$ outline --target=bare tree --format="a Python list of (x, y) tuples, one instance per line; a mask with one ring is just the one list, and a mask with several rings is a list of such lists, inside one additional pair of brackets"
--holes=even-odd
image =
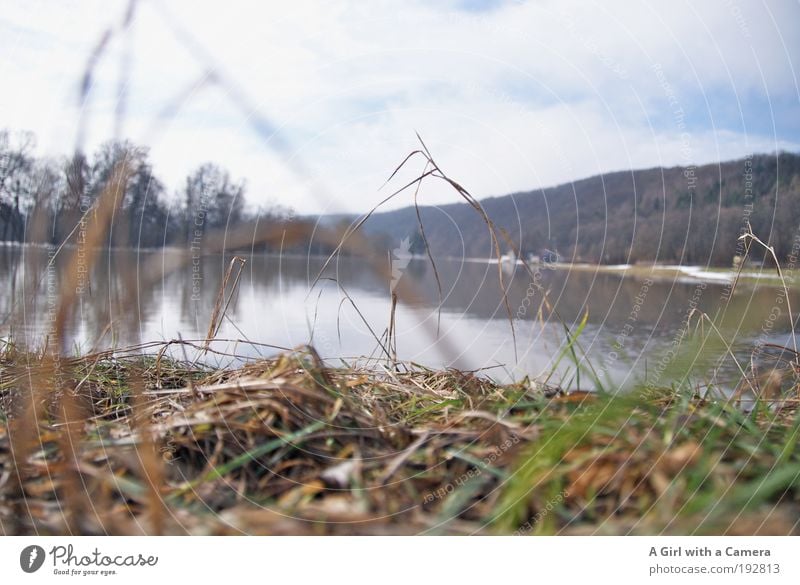
[(192, 241), (198, 233), (210, 228), (221, 228), (239, 223), (244, 217), (244, 195), (245, 187), (243, 181), (233, 181), (228, 172), (211, 163), (206, 163), (197, 168), (191, 175), (187, 177), (184, 193), (184, 219), (187, 231), (188, 240)]
[(33, 134), (29, 132), (23, 132), (12, 137), (7, 130), (1, 130), (0, 135), (0, 222), (2, 222), (2, 239), (7, 241), (10, 237), (15, 240), (21, 240), (24, 232), (24, 219), (22, 209), (24, 202), (25, 188), (29, 183), (29, 175), (34, 163), (33, 151), (35, 146), (35, 140)]

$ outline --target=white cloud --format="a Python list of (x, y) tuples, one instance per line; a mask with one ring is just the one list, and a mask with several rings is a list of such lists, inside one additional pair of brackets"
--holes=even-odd
[[(793, 104), (800, 102), (794, 60), (800, 52), (800, 30), (793, 26), (800, 11), (794, 2), (739, 6), (734, 2), (656, 4), (623, 2), (566, 5), (562, 2), (510, 3), (479, 13), (434, 7), (422, 2), (300, 2), (289, 5), (246, 2), (225, 4), (169, 3), (169, 12), (199, 41), (227, 77), (243, 88), (253, 106), (281, 131), (291, 150), (278, 152), (252, 130), (252, 113), (237, 108), (218, 86), (205, 86), (192, 93), (169, 124), (157, 121), (159, 112), (203, 77), (203, 65), (176, 39), (156, 3), (140, 2), (132, 37), (133, 61), (125, 127), (127, 135), (150, 144), (156, 169), (174, 189), (195, 165), (211, 159), (248, 179), (250, 198), (258, 202), (271, 200), (306, 211), (365, 210), (382, 195), (375, 192), (386, 176), (415, 144), (414, 130), (420, 131), (445, 169), (479, 196), (529, 189), (616, 169), (685, 163), (683, 131), (689, 131), (694, 163), (780, 148), (798, 149), (798, 136), (782, 133), (782, 112), (777, 112), (777, 135), (739, 131), (729, 114), (706, 111), (705, 95), (728, 100), (778, 97)], [(104, 27), (118, 21), (127, 2), (79, 2), (70, 3), (27, 2), (0, 17), (0, 49), (10, 57), (1, 66), (3, 98), (0, 126), (35, 130), (46, 152), (66, 153), (74, 143), (77, 85), (90, 52)], [(91, 106), (89, 143), (93, 145), (112, 137), (119, 71), (124, 42), (117, 37), (98, 68)], [(288, 156), (300, 161), (335, 198), (332, 202), (310, 194), (309, 183), (285, 163)], [(686, 128), (679, 128), (653, 65), (658, 63), (678, 102), (687, 111)], [(452, 201), (453, 194), (436, 187), (424, 194), (430, 202)], [(712, 114), (717, 127), (701, 122)]]

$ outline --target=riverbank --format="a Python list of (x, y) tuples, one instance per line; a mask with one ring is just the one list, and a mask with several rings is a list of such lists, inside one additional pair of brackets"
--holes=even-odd
[(645, 387), (623, 396), (564, 392), (529, 381), (501, 386), (471, 372), (437, 371), (409, 365), (376, 368), (324, 367), (312, 349), (302, 349), (233, 369), (210, 369), (169, 358), (155, 346), (147, 357), (138, 348), (54, 361), (7, 346), (0, 359), (0, 527), (5, 534), (628, 534), (789, 534), (798, 532), (800, 465), (797, 386), (762, 396), (749, 411), (711, 390), (702, 397), (691, 386)]
[(672, 265), (643, 265), (639, 264), (613, 266), (597, 265), (571, 265), (575, 268), (611, 272), (617, 272), (640, 279), (648, 278), (684, 282), (702, 282), (725, 285), (731, 285), (736, 282), (751, 285), (760, 285), (779, 286), (783, 283), (791, 287), (800, 287), (796, 270), (783, 270), (783, 281), (773, 268), (765, 268), (751, 267), (738, 271), (734, 269), (721, 267)]
[[(752, 286), (759, 285), (779, 286), (785, 284), (791, 288), (800, 287), (797, 269), (782, 269), (783, 281), (774, 268), (751, 266), (744, 268), (740, 271), (731, 268), (710, 266), (642, 263), (632, 264), (598, 264), (578, 262), (551, 262), (549, 263), (534, 263), (529, 265), (532, 270), (543, 269), (604, 273), (614, 273), (641, 280), (647, 279), (676, 282), (703, 282), (712, 284), (729, 285), (736, 283)], [(501, 259), (500, 263), (507, 271), (515, 266), (522, 267), (523, 261), (518, 259), (513, 262)], [(497, 264), (497, 259), (473, 259), (465, 260), (469, 262)]]
[[(549, 269), (569, 272), (573, 271), (618, 274), (639, 280), (649, 279), (665, 282), (683, 282), (688, 283), (703, 282), (711, 284), (730, 285), (735, 283), (748, 286), (780, 286), (784, 284), (789, 288), (800, 288), (800, 274), (797, 269), (785, 268), (783, 272), (783, 281), (773, 268), (763, 268), (755, 265), (747, 267), (740, 271), (727, 267), (663, 264), (598, 264), (577, 262), (530, 263), (530, 268), (534, 270)], [(303, 254), (291, 252), (251, 251), (244, 255), (248, 258), (263, 257), (286, 258), (323, 261), (328, 259), (328, 254)], [(186, 248), (179, 246), (167, 246), (159, 248), (102, 247), (103, 250), (116, 252), (161, 253), (168, 257), (186, 254)], [(46, 250), (75, 249), (75, 244), (65, 244), (58, 246), (47, 244), (25, 243), (10, 241), (0, 241), (0, 248), (10, 248), (14, 249), (31, 248)], [(494, 258), (467, 258), (443, 257), (443, 261), (472, 264), (497, 264), (498, 260)], [(507, 271), (515, 267), (522, 268), (523, 261), (518, 259), (512, 262), (506, 258), (499, 261)], [(426, 260), (422, 255), (406, 255), (400, 254), (395, 257), (412, 260)]]

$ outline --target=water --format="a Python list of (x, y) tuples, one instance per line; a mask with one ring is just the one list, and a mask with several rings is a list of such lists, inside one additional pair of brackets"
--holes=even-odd
[[(603, 381), (622, 386), (646, 375), (651, 382), (665, 382), (670, 348), (681, 338), (693, 306), (716, 318), (737, 356), (747, 363), (757, 342), (789, 344), (789, 324), (784, 297), (774, 285), (738, 285), (733, 295), (719, 277), (708, 282), (686, 277), (652, 281), (631, 275), (585, 269), (537, 267), (533, 280), (521, 267), (503, 266), (509, 308), (503, 302), (496, 264), (476, 261), (441, 260), (437, 263), (442, 287), (441, 306), (434, 272), (425, 259), (402, 260), (397, 263), (400, 286), (414, 288), (415, 302), (398, 306), (396, 317), (398, 358), (429, 366), (481, 370), (499, 380), (548, 377), (568, 387), (593, 387), (587, 371), (577, 380), (571, 354), (556, 363), (565, 346), (566, 329), (574, 333), (587, 320), (574, 350), (583, 364), (590, 363)], [(385, 334), (390, 314), (389, 284), (358, 258), (341, 258), (330, 266), (325, 279), (313, 284), (324, 258), (257, 254), (244, 256), (247, 261), (216, 338), (225, 340), (213, 344), (214, 351), (246, 358), (274, 355), (281, 348), (292, 348), (311, 342), (329, 363), (385, 357)], [(90, 272), (81, 272), (73, 282), (79, 291), (67, 322), (65, 338), (57, 341), (63, 350), (83, 352), (156, 340), (204, 340), (230, 256), (212, 256), (188, 261), (176, 269), (169, 268), (179, 255), (172, 251), (104, 251)], [(73, 250), (65, 248), (48, 269), (49, 250), (31, 247), (0, 247), (1, 289), (0, 300), (4, 333), (31, 348), (55, 344), (53, 323), (60, 294), (67, 281), (67, 261)], [(739, 371), (732, 360), (715, 360), (725, 350), (721, 345), (702, 355), (702, 369), (716, 381), (733, 386)], [(228, 364), (232, 359), (213, 353), (202, 359)], [(788, 298), (799, 309), (800, 300), (793, 291)], [(189, 347), (187, 357), (194, 359), (198, 353)]]

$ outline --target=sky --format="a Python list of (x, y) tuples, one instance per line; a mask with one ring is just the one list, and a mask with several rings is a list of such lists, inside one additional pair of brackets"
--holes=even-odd
[[(607, 0), (599, 2), (468, 0), (209, 2), (139, 0), (129, 26), (122, 26), (129, 1), (99, 0), (62, 1), (19, 0), (5, 3), (0, 15), (0, 128), (35, 131), (38, 155), (58, 157), (71, 153), (80, 141), (88, 151), (107, 140), (123, 137), (148, 146), (155, 171), (176, 194), (188, 173), (205, 161), (215, 161), (246, 182), (250, 205), (290, 207), (301, 213), (365, 212), (392, 191), (383, 182), (417, 145), (418, 132), (442, 169), (479, 198), (552, 186), (609, 171), (712, 162), (779, 150), (800, 151), (800, 4), (797, 0), (738, 2), (733, 0), (653, 2)], [(440, 204), (459, 200), (444, 184), (428, 183), (419, 194), (422, 203)], [(96, 60), (88, 92), (81, 95), (81, 79), (105, 30), (113, 33)], [(397, 187), (423, 169), (414, 161), (394, 183)], [(412, 202), (409, 194), (390, 203), (394, 208)]]

